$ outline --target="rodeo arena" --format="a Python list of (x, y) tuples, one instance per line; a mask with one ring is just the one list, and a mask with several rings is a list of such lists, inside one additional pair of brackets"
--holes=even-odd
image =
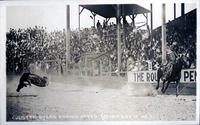
[[(66, 4), (66, 29), (47, 32), (46, 28), (42, 26), (38, 26), (18, 29), (10, 28), (6, 35), (7, 94), (7, 121), (125, 121), (191, 121), (196, 119), (196, 52), (197, 10), (195, 9), (185, 13), (185, 7), (187, 4), (181, 3), (181, 16), (176, 18), (176, 4), (173, 5), (174, 18), (170, 21), (166, 21), (166, 4), (161, 4), (162, 11), (161, 13), (162, 25), (153, 29), (153, 10), (152, 12), (153, 4), (150, 4), (150, 10), (136, 4), (115, 4), (79, 5), (77, 9), (79, 10), (79, 28), (71, 31), (70, 24), (70, 6)], [(85, 10), (90, 11), (94, 22), (94, 26), (86, 28), (81, 28), (81, 15)], [(144, 20), (139, 23), (134, 22), (138, 15), (144, 16)], [(96, 20), (96, 15), (103, 16), (104, 20)], [(110, 19), (116, 19), (116, 22), (111, 22)]]

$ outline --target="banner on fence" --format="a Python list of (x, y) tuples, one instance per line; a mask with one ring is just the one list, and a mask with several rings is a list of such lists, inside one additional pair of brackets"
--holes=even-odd
[[(135, 83), (156, 83), (157, 81), (157, 71), (153, 70), (155, 71), (129, 71), (128, 74), (128, 82)], [(181, 77), (180, 82), (183, 83), (192, 83), (196, 82), (196, 69), (185, 69), (181, 71)]]

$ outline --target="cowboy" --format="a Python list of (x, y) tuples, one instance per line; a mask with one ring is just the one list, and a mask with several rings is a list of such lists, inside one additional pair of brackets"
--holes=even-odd
[(172, 46), (171, 44), (170, 47), (171, 48), (167, 49), (167, 59), (168, 63), (174, 63), (172, 64), (176, 63), (176, 58), (178, 57), (177, 52), (178, 51), (177, 42), (173, 42)]
[(163, 69), (166, 73), (164, 75), (165, 80), (168, 76), (169, 75), (171, 74), (174, 67), (174, 64), (176, 64), (177, 58), (178, 57), (177, 52), (177, 47), (178, 49), (177, 44), (176, 42), (172, 42), (174, 43), (168, 47), (167, 46), (166, 52), (167, 58), (165, 63), (163, 64), (162, 64), (161, 68), (163, 68)]

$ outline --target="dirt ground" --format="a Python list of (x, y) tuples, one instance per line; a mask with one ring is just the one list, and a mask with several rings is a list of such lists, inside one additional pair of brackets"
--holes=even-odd
[(10, 121), (122, 121), (142, 120), (145, 121), (170, 121), (195, 120), (196, 116), (196, 90), (195, 85), (189, 87), (178, 97), (175, 96), (175, 89), (173, 85), (168, 86), (170, 87), (164, 95), (154, 89), (156, 87), (151, 84), (127, 84), (126, 79), (114, 77), (110, 78), (105, 77), (99, 78), (87, 78), (70, 76), (64, 77), (50, 77), (50, 84), (46, 87), (39, 87), (35, 86), (24, 88), (17, 94), (16, 90), (20, 76), (8, 76), (7, 85), (7, 120)]

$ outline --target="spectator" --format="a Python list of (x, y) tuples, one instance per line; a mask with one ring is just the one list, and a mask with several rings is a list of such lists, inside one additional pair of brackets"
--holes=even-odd
[(100, 29), (101, 25), (99, 21), (99, 19), (96, 25), (97, 29)]

